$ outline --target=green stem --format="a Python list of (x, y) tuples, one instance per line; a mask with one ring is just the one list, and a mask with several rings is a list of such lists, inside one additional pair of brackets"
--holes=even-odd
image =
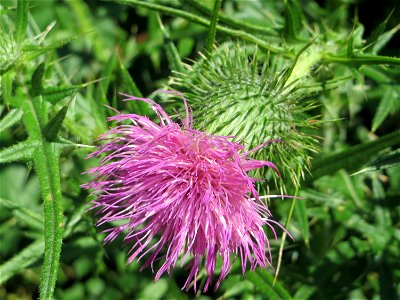
[[(188, 12), (162, 5), (151, 3), (146, 2), (138, 0), (107, 0), (105, 1), (115, 2), (147, 8), (153, 10), (172, 16), (176, 17), (180, 17), (192, 22), (205, 26), (210, 27), (210, 22), (204, 18), (200, 17)], [(271, 52), (285, 55), (291, 57), (291, 55), (285, 54), (283, 48), (278, 47), (274, 46), (267, 42), (253, 35), (241, 30), (237, 30), (225, 27), (220, 25), (216, 25), (216, 30), (219, 32), (234, 36), (239, 37), (246, 41), (255, 43), (260, 47)]]
[[(249, 31), (276, 36), (278, 36), (276, 32), (272, 29), (265, 26), (261, 26), (254, 24), (238, 19), (233, 19), (225, 14), (221, 13), (219, 15), (219, 20), (227, 25), (232, 27), (238, 29)], [(195, 9), (204, 14), (210, 16), (212, 15), (212, 10), (210, 9), (202, 3), (195, 0), (181, 0), (191, 6)]]
[(331, 63), (331, 62), (344, 64), (357, 65), (375, 65), (386, 64), (391, 65), (400, 66), (400, 59), (398, 58), (391, 57), (385, 56), (381, 56), (367, 55), (347, 57), (343, 57), (331, 55), (324, 55), (322, 59), (323, 62), (327, 63)]

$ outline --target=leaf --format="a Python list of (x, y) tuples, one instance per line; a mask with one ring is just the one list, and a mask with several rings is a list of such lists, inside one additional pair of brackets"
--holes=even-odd
[[(116, 0), (116, 2), (124, 4), (142, 7), (172, 16), (176, 17), (180, 17), (207, 27), (210, 25), (208, 19), (204, 18), (192, 13), (167, 6), (139, 0)], [(239, 37), (249, 42), (252, 42), (258, 45), (262, 48), (270, 51), (276, 53), (282, 53), (282, 48), (272, 45), (271, 43), (257, 37), (242, 30), (236, 30), (224, 26), (218, 25), (216, 27), (217, 31), (228, 34), (235, 37)]]
[[(362, 165), (369, 160), (371, 156), (384, 149), (393, 145), (400, 143), (400, 130), (398, 130), (372, 141), (364, 143), (354, 146), (347, 150), (329, 155), (328, 156), (315, 159), (312, 165), (312, 179), (315, 180), (322, 176), (332, 174), (340, 169), (344, 169), (350, 172), (358, 169)], [(306, 181), (311, 179), (309, 175)]]
[(39, 142), (28, 139), (17, 144), (4, 149), (0, 150), (0, 163), (7, 163), (19, 161), (28, 161), (32, 159), (35, 148), (40, 144)]
[(0, 266), (0, 284), (2, 284), (10, 278), (17, 274), (31, 265), (42, 257), (44, 248), (44, 244), (43, 240), (37, 240), (28, 246), (19, 253), (14, 256), (9, 260), (1, 265)]
[(47, 124), (43, 130), (43, 134), (49, 141), (53, 141), (54, 142), (57, 138), (59, 132), (62, 126), (62, 124), (67, 114), (69, 103), (65, 105), (59, 110), (59, 111)]
[(392, 10), (383, 22), (378, 25), (372, 32), (370, 36), (368, 38), (366, 42), (368, 48), (376, 42), (378, 38), (379, 38), (386, 28), (386, 26), (394, 11), (394, 7)]
[(367, 164), (366, 164), (364, 168), (357, 172), (352, 174), (353, 175), (357, 175), (366, 172), (381, 170), (393, 167), (399, 164), (400, 162), (400, 149), (398, 149), (388, 153), (380, 154), (379, 154), (377, 158)]
[(273, 277), (267, 270), (262, 272), (256, 271), (251, 271), (246, 273), (245, 278), (252, 282), (256, 288), (258, 290), (261, 292), (265, 299), (283, 299), (288, 300), (292, 299), (289, 293), (281, 286), (279, 282), (273, 285)]
[(371, 131), (374, 132), (377, 130), (384, 121), (388, 115), (388, 114), (393, 112), (400, 107), (400, 92), (395, 88), (391, 86), (387, 86), (386, 88), (385, 86), (385, 92), (382, 99), (379, 104), (378, 108), (374, 116), (372, 123), (372, 127)]
[(43, 87), (42, 81), (45, 69), (45, 63), (42, 63), (37, 66), (32, 75), (31, 84), (32, 82), (32, 97), (35, 97), (41, 94)]
[[(44, 214), (44, 229), (45, 252), (40, 283), (40, 299), (51, 299), (53, 294), (58, 272), (62, 241), (63, 231), (63, 211), (59, 165), (60, 146), (55, 143), (49, 143), (44, 139), (40, 128), (38, 106), (34, 106), (31, 101), (25, 101), (23, 106), (24, 112), (24, 122), (28, 131), (30, 138), (39, 143), (33, 153), (33, 160), (35, 169), (39, 179), (40, 188), (42, 193)], [(34, 100), (39, 100), (36, 96)]]
[(1, 76), (0, 75), (1, 83), (1, 92), (2, 96), (4, 99), (6, 104), (10, 105), (14, 105), (12, 97), (12, 88), (13, 80), (15, 75), (12, 71), (8, 71), (8, 72)]
[(303, 17), (301, 9), (299, 3), (295, 0), (286, 0), (285, 3), (285, 8), (286, 6), (285, 13), (285, 22), (284, 31), (286, 35), (289, 39), (298, 39), (299, 34), (301, 30), (302, 26)]
[(3, 117), (0, 121), (0, 133), (7, 129), (15, 124), (20, 121), (23, 114), (23, 111), (20, 109), (13, 109), (9, 111), (6, 116)]
[(175, 46), (168, 32), (163, 25), (160, 17), (159, 14), (156, 14), (157, 20), (165, 42), (165, 46), (167, 58), (170, 70), (173, 71), (183, 72), (184, 70), (178, 51)]
[[(244, 30), (247, 32), (264, 33), (266, 37), (273, 36), (278, 36), (277, 32), (274, 29), (267, 26), (261, 26), (254, 23), (247, 22), (247, 21), (236, 18), (223, 13), (224, 12), (219, 12), (219, 20), (229, 26), (240, 30)], [(186, 4), (190, 5), (201, 13), (206, 15), (211, 16), (213, 11), (206, 5), (204, 1), (194, 0), (181, 0)]]
[(254, 271), (251, 271), (246, 273), (245, 278), (252, 282), (257, 290), (266, 298), (264, 299), (280, 299), (279, 295), (276, 292), (271, 286), (271, 285), (265, 283), (261, 277)]
[(400, 29), (400, 24), (388, 31), (379, 36), (375, 43), (374, 44), (372, 49), (372, 53), (375, 54), (379, 53), (382, 49), (392, 38)]
[(57, 278), (61, 250), (63, 229), (62, 199), (59, 168), (59, 151), (55, 145), (51, 143), (43, 142), (40, 148), (39, 146), (34, 153), (34, 163), (37, 174), (39, 178), (40, 187), (43, 195), (44, 205), (44, 227), (47, 229), (44, 231), (45, 245), (45, 254), (40, 283), (40, 299), (51, 299)]
[(396, 66), (400, 66), (400, 58), (386, 56), (372, 55), (360, 55), (356, 56), (354, 55), (351, 57), (346, 57), (327, 54), (322, 57), (322, 61), (325, 63), (338, 63), (345, 64), (353, 66), (368, 65), (380, 65), (384, 64)]
[(16, 41), (20, 41), (23, 40), (26, 34), (27, 27), (28, 21), (28, 13), (29, 1), (27, 0), (18, 0), (17, 6), (17, 10), (16, 15), (17, 15), (16, 22), (15, 21), (16, 26), (14, 34), (15, 38)]
[(299, 199), (296, 203), (294, 208), (297, 221), (298, 221), (300, 231), (304, 239), (306, 245), (309, 246), (310, 236), (309, 226), (308, 222), (308, 218), (306, 202), (305, 200)]
[(70, 97), (76, 94), (80, 89), (84, 87), (84, 85), (75, 85), (73, 86), (61, 86), (47, 87), (42, 90), (42, 96), (44, 100), (53, 104), (57, 103), (61, 100), (65, 98)]
[(211, 19), (208, 33), (207, 37), (206, 50), (209, 54), (210, 53), (212, 52), (212, 46), (213, 48), (216, 32), (216, 24), (217, 26), (219, 12), (221, 5), (222, 0), (215, 0), (213, 10)]
[(12, 210), (15, 216), (19, 221), (23, 222), (29, 226), (34, 229), (41, 230), (43, 230), (43, 217), (39, 214), (29, 209), (9, 200), (0, 198), (0, 205), (3, 205)]

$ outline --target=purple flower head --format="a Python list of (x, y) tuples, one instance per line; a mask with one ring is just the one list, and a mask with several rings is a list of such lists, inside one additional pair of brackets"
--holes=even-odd
[(185, 99), (181, 94), (185, 105), (186, 117), (181, 119), (179, 124), (173, 121), (159, 105), (149, 99), (128, 96), (127, 100), (140, 100), (149, 103), (157, 114), (160, 122), (157, 124), (145, 117), (134, 114), (119, 114), (108, 119), (120, 123), (100, 138), (107, 142), (89, 156), (105, 155), (98, 167), (90, 169), (89, 173), (95, 176), (94, 180), (83, 187), (94, 190), (93, 208), (97, 208), (100, 215), (98, 225), (123, 220), (124, 224), (105, 230), (109, 233), (105, 241), (110, 242), (124, 231), (125, 236), (124, 240), (132, 245), (130, 252), (129, 262), (149, 255), (142, 269), (153, 264), (159, 254), (165, 259), (155, 275), (157, 281), (165, 271), (170, 272), (181, 257), (182, 263), (191, 258), (189, 275), (183, 288), (187, 290), (193, 281), (195, 291), (197, 276), (204, 262), (208, 278), (203, 288), (206, 292), (216, 269), (217, 257), (221, 257), (222, 265), (215, 289), (229, 272), (236, 257), (240, 257), (243, 274), (248, 262), (252, 270), (259, 266), (264, 268), (271, 264), (272, 257), (268, 238), (263, 228), (264, 224), (276, 236), (273, 225), (281, 226), (270, 218), (271, 214), (266, 205), (259, 197), (254, 187), (254, 179), (249, 177), (246, 172), (266, 166), (278, 171), (272, 162), (249, 159), (243, 144), (232, 141), (233, 137), (211, 135), (194, 129), (192, 125), (193, 121)]

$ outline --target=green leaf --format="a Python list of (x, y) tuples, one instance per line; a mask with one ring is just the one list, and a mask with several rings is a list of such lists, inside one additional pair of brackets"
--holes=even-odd
[(384, 64), (396, 66), (400, 66), (400, 58), (386, 56), (372, 55), (362, 55), (347, 57), (332, 55), (326, 54), (328, 55), (324, 55), (322, 61), (325, 63), (337, 63), (346, 64), (351, 66), (370, 65), (380, 65)]
[(27, 27), (28, 21), (28, 15), (29, 1), (27, 0), (18, 0), (17, 7), (17, 13), (15, 33), (15, 41), (19, 41), (23, 40), (26, 34)]
[(43, 86), (42, 82), (45, 69), (45, 63), (42, 63), (37, 66), (32, 75), (32, 81), (31, 79), (32, 87), (32, 97), (35, 97), (41, 94), (43, 87)]
[[(265, 34), (265, 37), (276, 36), (278, 35), (276, 31), (271, 28), (266, 26), (262, 26), (233, 17), (223, 13), (224, 12), (219, 12), (219, 20), (230, 27), (234, 28), (248, 32), (261, 33)], [(204, 1), (194, 0), (180, 0), (183, 2), (191, 6), (198, 11), (203, 14), (210, 16), (212, 16), (213, 10), (206, 6)]]
[(172, 72), (173, 71), (183, 72), (184, 70), (178, 51), (171, 38), (170, 37), (169, 33), (164, 26), (159, 15), (160, 14), (156, 14), (157, 20), (165, 42), (165, 46), (167, 58), (169, 64), (169, 68)]
[[(104, 67), (101, 73), (101, 78), (103, 78), (100, 82), (96, 91), (95, 97), (98, 101), (98, 103), (103, 104), (110, 105), (110, 104), (107, 98), (107, 94), (111, 80), (112, 80), (113, 75), (114, 71), (118, 68), (117, 62), (118, 64), (116, 53), (113, 53)], [(104, 111), (103, 106), (101, 106), (100, 111)], [(104, 119), (105, 115), (103, 115)]]
[(272, 286), (264, 282), (262, 278), (254, 271), (251, 271), (246, 273), (245, 278), (252, 282), (257, 290), (266, 298), (264, 299), (272, 299), (270, 300), (276, 299), (280, 299), (279, 295), (276, 292), (272, 287)]
[(37, 230), (43, 230), (43, 217), (39, 214), (35, 212), (12, 201), (6, 199), (0, 198), (0, 205), (2, 205), (12, 210), (14, 215), (19, 221), (24, 223), (28, 225), (30, 227)]
[(252, 282), (256, 288), (256, 289), (260, 291), (265, 298), (266, 299), (283, 299), (288, 300), (292, 299), (290, 295), (282, 286), (278, 281), (273, 286), (273, 277), (268, 270), (260, 271), (256, 271), (251, 271), (246, 273), (245, 278)]
[(372, 161), (366, 164), (364, 168), (357, 172), (352, 174), (353, 175), (357, 175), (366, 172), (381, 170), (393, 167), (399, 164), (400, 162), (400, 149), (398, 149), (388, 153), (380, 154)]
[(299, 4), (296, 0), (285, 0), (285, 8), (286, 6), (285, 13), (285, 22), (284, 31), (286, 35), (289, 39), (298, 39), (302, 26), (303, 17), (300, 5)]
[(12, 86), (15, 73), (11, 71), (8, 71), (8, 72), (1, 76), (0, 75), (1, 83), (1, 94), (4, 99), (5, 103), (9, 105), (15, 105), (14, 101), (13, 103), (12, 92)]
[(40, 143), (37, 141), (35, 141), (28, 139), (17, 144), (4, 149), (0, 150), (0, 163), (7, 163), (19, 161), (28, 161), (32, 159), (33, 157), (33, 153), (35, 149)]
[(28, 246), (9, 260), (0, 265), (0, 284), (2, 284), (10, 278), (27, 268), (40, 259), (43, 254), (44, 244), (43, 240), (37, 240)]
[(375, 43), (374, 44), (372, 49), (372, 53), (375, 54), (379, 53), (380, 51), (392, 38), (400, 29), (400, 24), (388, 31), (379, 36)]
[(50, 141), (55, 141), (62, 126), (62, 124), (67, 114), (69, 103), (65, 105), (64, 105), (59, 111), (47, 124), (43, 130), (43, 135)]
[(367, 46), (368, 44), (367, 48), (374, 44), (384, 31), (388, 22), (394, 11), (394, 7), (392, 10), (384, 21), (377, 26), (372, 32), (370, 36), (368, 38), (366, 42)]
[(61, 86), (47, 87), (42, 90), (42, 96), (44, 100), (53, 104), (57, 103), (61, 100), (68, 97), (75, 95), (84, 85), (76, 85), (72, 86)]
[[(122, 77), (122, 84), (124, 93), (138, 97), (143, 97), (142, 93), (141, 93), (133, 79), (124, 65), (120, 62), (120, 70)], [(154, 115), (154, 112), (145, 102), (141, 101), (127, 101), (127, 105), (130, 111), (141, 115), (152, 116)]]
[[(384, 149), (393, 145), (400, 143), (400, 130), (398, 130), (372, 141), (364, 143), (351, 147), (350, 149), (323, 157), (315, 159), (312, 165), (312, 179), (315, 180), (320, 177), (325, 175), (329, 175), (341, 169), (344, 169), (350, 172), (357, 170), (362, 165), (369, 160), (371, 156)], [(311, 179), (309, 175), (306, 181)]]
[(387, 86), (386, 88), (385, 86), (385, 92), (372, 121), (372, 127), (371, 132), (375, 132), (384, 121), (388, 115), (389, 113), (393, 113), (394, 111), (400, 107), (400, 92), (395, 88), (391, 86)]
[(128, 94), (137, 97), (143, 97), (142, 93), (141, 92), (138, 88), (136, 84), (130, 75), (128, 71), (125, 67), (121, 61), (120, 63), (120, 70), (122, 77), (122, 79), (123, 91)]
[(77, 39), (77, 36), (72, 36), (61, 40), (58, 40), (47, 46), (43, 47), (44, 46), (30, 45), (24, 45), (22, 48), (23, 52), (24, 50), (24, 54), (20, 61), (31, 61), (44, 54), (62, 47), (63, 46), (76, 39)]
[[(39, 144), (35, 149), (33, 153), (33, 160), (35, 169), (38, 176), (44, 204), (44, 231), (45, 251), (44, 260), (40, 282), (40, 299), (51, 299), (57, 278), (61, 250), (63, 231), (63, 210), (60, 178), (59, 163), (60, 146), (55, 143), (50, 143), (46, 141), (42, 135), (39, 122), (39, 115), (41, 112), (36, 111), (41, 108), (27, 100), (23, 104), (24, 114), (23, 118), (31, 140), (38, 142)], [(40, 97), (35, 97), (34, 101), (39, 100)]]
[(295, 214), (297, 221), (298, 222), (300, 231), (304, 239), (306, 245), (309, 246), (310, 237), (310, 233), (308, 219), (307, 209), (305, 200), (299, 199), (296, 203), (294, 209)]
[(51, 299), (57, 278), (61, 250), (63, 231), (63, 213), (61, 188), (59, 166), (59, 149), (52, 143), (43, 142), (40, 148), (39, 146), (34, 153), (34, 164), (39, 180), (44, 202), (44, 226), (46, 230), (44, 231), (45, 245), (45, 254), (40, 283), (40, 299)]
[(208, 33), (207, 37), (206, 50), (209, 54), (210, 53), (212, 52), (212, 46), (213, 48), (216, 32), (216, 24), (217, 26), (219, 12), (221, 5), (222, 0), (215, 0), (213, 10), (211, 19)]
[(0, 133), (7, 129), (15, 124), (20, 121), (23, 114), (23, 111), (20, 109), (11, 109), (0, 121)]
[[(204, 18), (192, 13), (167, 6), (139, 0), (116, 0), (116, 2), (135, 6), (142, 7), (170, 15), (176, 17), (180, 17), (207, 27), (210, 25), (208, 19)], [(235, 37), (239, 37), (249, 42), (253, 42), (262, 48), (270, 51), (276, 53), (282, 53), (282, 48), (276, 46), (271, 44), (271, 43), (257, 37), (242, 30), (236, 30), (220, 25), (216, 26), (217, 31), (228, 34)]]

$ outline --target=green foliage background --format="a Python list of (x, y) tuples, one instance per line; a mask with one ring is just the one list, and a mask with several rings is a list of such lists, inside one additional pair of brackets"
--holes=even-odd
[[(0, 299), (190, 299), (398, 299), (400, 292), (400, 151), (400, 86), (399, 29), (400, 9), (393, 10), (397, 1), (385, 1), (374, 7), (376, 18), (367, 16), (369, 1), (234, 1), (165, 0), (151, 1), (127, 0), (91, 1), (73, 0), (65, 1), (0, 1), (0, 185)], [(272, 244), (274, 266), (281, 264), (277, 281), (273, 284), (276, 269), (248, 271), (242, 279), (239, 262), (235, 263), (231, 273), (218, 290), (203, 294), (179, 290), (186, 278), (187, 267), (178, 268), (155, 283), (150, 269), (139, 272), (141, 263), (126, 264), (128, 247), (119, 239), (109, 245), (103, 245), (101, 229), (95, 227), (96, 215), (88, 211), (88, 193), (79, 187), (90, 179), (84, 172), (97, 161), (84, 159), (93, 149), (97, 137), (109, 128), (106, 118), (114, 113), (104, 105), (124, 111), (153, 116), (148, 106), (133, 102), (123, 102), (119, 92), (140, 96), (148, 96), (157, 89), (174, 86), (169, 77), (185, 71), (184, 64), (194, 65), (201, 60), (200, 50), (206, 56), (214, 51), (213, 44), (236, 43), (256, 46), (261, 54), (271, 55), (291, 65), (302, 48), (312, 42), (300, 56), (292, 75), (299, 79), (304, 92), (316, 105), (306, 113), (320, 124), (306, 133), (321, 137), (318, 153), (312, 153), (310, 172), (300, 176), (300, 187), (288, 175), (282, 179), (288, 194), (299, 195), (301, 199), (271, 200), (271, 211), (281, 224), (286, 224), (295, 240), (287, 239), (281, 252), (282, 237)], [(182, 104), (170, 99), (163, 104), (171, 112)], [(246, 115), (245, 105), (240, 111)]]

